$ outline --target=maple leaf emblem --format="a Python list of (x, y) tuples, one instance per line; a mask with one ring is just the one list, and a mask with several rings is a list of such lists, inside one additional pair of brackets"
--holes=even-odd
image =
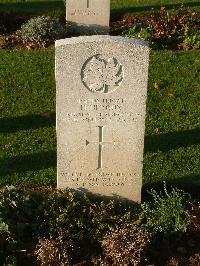
[(109, 58), (108, 60), (104, 59), (99, 55), (92, 57), (83, 68), (82, 76), (83, 76), (82, 80), (84, 84), (90, 91), (94, 92), (107, 93), (116, 89), (121, 83), (123, 79), (123, 72), (122, 65), (119, 64), (115, 58)]

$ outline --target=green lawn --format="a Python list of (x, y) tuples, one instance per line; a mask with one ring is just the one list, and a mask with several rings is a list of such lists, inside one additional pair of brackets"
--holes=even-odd
[[(29, 186), (56, 186), (56, 145), (55, 122), (55, 92), (54, 69), (54, 51), (0, 51), (0, 59), (0, 173), (0, 185), (17, 184)], [(199, 51), (187, 52), (154, 51), (151, 55), (149, 81), (146, 127), (144, 170), (144, 184), (153, 184), (165, 180), (171, 180), (192, 188), (200, 189), (200, 94), (200, 55)]]
[[(118, 15), (122, 15), (127, 13), (131, 13), (148, 12), (153, 8), (155, 9), (159, 9), (161, 5), (166, 5), (170, 9), (176, 8), (183, 3), (190, 6), (194, 9), (199, 10), (200, 8), (200, 2), (196, 0), (111, 0), (111, 15), (113, 16)], [(64, 1), (60, 0), (37, 0), (39, 1), (33, 0), (0, 0), (0, 11), (22, 12), (37, 13), (52, 12), (65, 14)]]

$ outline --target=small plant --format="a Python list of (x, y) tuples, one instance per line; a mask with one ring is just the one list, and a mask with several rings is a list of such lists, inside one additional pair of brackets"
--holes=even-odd
[[(102, 265), (139, 265), (143, 257), (144, 260), (144, 255), (148, 245), (149, 241), (149, 234), (136, 226), (132, 223), (125, 223), (123, 226), (111, 229), (111, 232), (105, 235), (102, 242), (103, 256), (104, 254), (105, 264)], [(109, 262), (108, 264), (105, 263)]]
[(49, 16), (40, 16), (38, 17), (32, 18), (26, 23), (22, 25), (21, 30), (21, 34), (23, 42), (29, 44), (37, 45), (41, 45), (44, 47), (50, 44), (55, 40), (64, 36), (66, 30), (65, 30), (64, 26), (60, 23), (58, 18), (53, 18)]
[(134, 26), (123, 32), (123, 35), (131, 38), (138, 38), (146, 41), (150, 41), (152, 39), (152, 35), (150, 31), (146, 28), (141, 27), (141, 28), (134, 25)]
[(187, 228), (189, 224), (189, 216), (187, 212), (184, 207), (188, 195), (181, 191), (173, 188), (169, 194), (166, 188), (166, 184), (164, 182), (164, 195), (155, 191), (156, 190), (151, 190), (150, 194), (152, 195), (153, 199), (153, 203), (151, 204), (145, 203), (141, 205), (144, 213), (145, 221), (144, 228), (149, 232), (158, 233), (162, 233), (161, 232), (165, 234), (179, 232), (186, 232)]
[(192, 33), (186, 36), (184, 40), (182, 45), (184, 49), (184, 50), (195, 49), (200, 49), (200, 31), (198, 32), (197, 32), (193, 34)]

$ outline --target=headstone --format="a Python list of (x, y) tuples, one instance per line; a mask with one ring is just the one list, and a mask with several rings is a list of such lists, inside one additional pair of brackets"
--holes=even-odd
[(110, 0), (67, 0), (66, 3), (66, 20), (70, 22), (74, 23), (74, 26), (81, 31), (82, 35), (86, 32), (100, 33), (106, 33), (108, 32), (110, 17)]
[(80, 37), (56, 41), (56, 72), (57, 94), (57, 147), (58, 169), (58, 188), (62, 189), (67, 188), (108, 196), (140, 202), (141, 196), (145, 118), (148, 72), (149, 49), (147, 43), (142, 41), (120, 37), (100, 36), (92, 36), (88, 37)]

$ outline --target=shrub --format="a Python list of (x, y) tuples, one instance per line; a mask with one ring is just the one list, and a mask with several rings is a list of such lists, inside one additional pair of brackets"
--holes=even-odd
[(25, 241), (31, 238), (37, 237), (39, 226), (42, 223), (44, 215), (44, 205), (45, 205), (43, 196), (38, 193), (34, 192), (29, 192), (29, 193), (11, 186), (6, 188), (5, 190), (0, 193), (0, 213), (2, 221), (8, 225), (4, 226), (5, 229), (9, 228), (9, 230), (13, 235), (17, 236), (17, 240), (21, 241)]
[(178, 9), (171, 12), (169, 12), (162, 6), (160, 12), (151, 12), (150, 16), (138, 18), (132, 21), (131, 22), (129, 18), (125, 18), (124, 24), (127, 22), (128, 27), (121, 33), (128, 37), (133, 37), (141, 39), (150, 41), (151, 44), (156, 47), (163, 47), (175, 49), (182, 49), (186, 50), (191, 49), (200, 49), (200, 34), (199, 29), (200, 17), (200, 13), (184, 7)]
[(57, 265), (62, 266), (70, 265), (70, 257), (68, 251), (68, 244), (67, 242), (63, 240), (62, 235), (60, 235), (57, 239), (49, 238), (51, 239), (44, 238), (40, 239), (35, 251), (35, 256), (36, 254), (37, 260), (41, 266)]
[(177, 189), (173, 188), (169, 194), (166, 189), (166, 185), (164, 182), (164, 195), (153, 190), (149, 193), (153, 196), (153, 200), (152, 204), (144, 203), (140, 206), (142, 207), (145, 220), (144, 227), (147, 231), (156, 233), (161, 232), (165, 234), (177, 232), (186, 232), (187, 227), (189, 224), (189, 216), (187, 212), (184, 207), (186, 200), (189, 196), (183, 192)]
[(123, 226), (111, 229), (111, 232), (105, 235), (102, 242), (102, 246), (105, 263), (104, 265), (139, 265), (142, 259), (144, 259), (144, 255), (148, 245), (149, 241), (149, 234), (136, 226), (132, 223), (125, 223)]
[(24, 43), (34, 44), (39, 45), (46, 46), (50, 44), (57, 39), (62, 37), (63, 36), (64, 36), (66, 30), (65, 30), (64, 26), (60, 23), (58, 18), (53, 18), (49, 16), (41, 16), (39, 17), (31, 18), (28, 22), (22, 25), (21, 30), (22, 39)]
[(135, 208), (131, 205), (113, 201), (110, 200), (94, 199), (94, 196), (91, 197), (85, 194), (79, 194), (66, 190), (64, 191), (57, 191), (51, 195), (46, 206), (46, 214), (44, 226), (44, 234), (47, 230), (46, 229), (48, 226), (50, 234), (56, 237), (61, 227), (64, 231), (64, 237), (67, 242), (71, 241), (74, 248), (72, 254), (72, 258), (77, 258), (88, 259), (89, 257), (93, 257), (96, 252), (100, 250), (101, 246), (100, 242), (103, 236), (113, 225), (128, 221), (133, 218), (133, 213), (135, 213)]
[(192, 29), (195, 36), (198, 25), (198, 21), (200, 16), (199, 12), (195, 12), (188, 8), (183, 7), (177, 10), (170, 13), (164, 8), (166, 7), (162, 7), (159, 13), (154, 12), (151, 16), (149, 20), (149, 26), (153, 34), (154, 41), (161, 45), (168, 46), (172, 48), (177, 48), (181, 47), (184, 40), (188, 36), (190, 35)]

